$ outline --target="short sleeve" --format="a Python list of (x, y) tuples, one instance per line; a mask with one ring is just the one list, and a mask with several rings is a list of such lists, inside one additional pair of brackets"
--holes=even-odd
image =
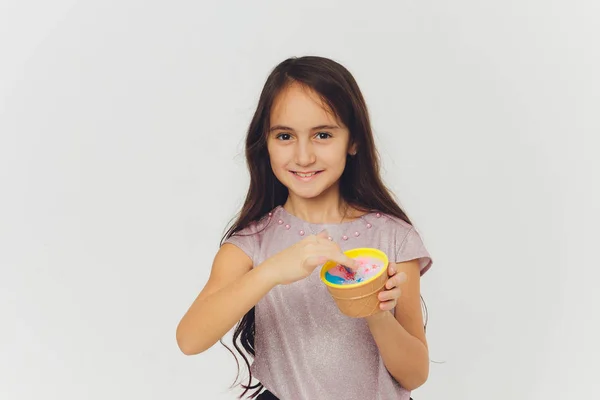
[(400, 245), (397, 249), (395, 263), (404, 262), (418, 259), (420, 264), (420, 271), (422, 275), (430, 269), (433, 263), (431, 256), (426, 248), (424, 243), (419, 233), (412, 226), (409, 231), (403, 233), (404, 237), (399, 240)]
[(231, 236), (223, 241), (223, 244), (228, 243), (232, 244), (241, 249), (248, 257), (254, 261), (254, 256), (256, 251), (257, 233), (256, 227), (254, 223), (247, 227), (235, 233)]

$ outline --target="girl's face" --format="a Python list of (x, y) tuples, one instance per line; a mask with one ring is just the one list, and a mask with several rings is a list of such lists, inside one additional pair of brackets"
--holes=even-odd
[(350, 144), (349, 130), (331, 113), (315, 92), (298, 84), (292, 84), (275, 99), (271, 112), (270, 128), (267, 144), (272, 170), (279, 181), (289, 189), (290, 195), (294, 195), (307, 199), (314, 198), (331, 190), (338, 190), (338, 181), (344, 171), (347, 154), (352, 154), (356, 151)]

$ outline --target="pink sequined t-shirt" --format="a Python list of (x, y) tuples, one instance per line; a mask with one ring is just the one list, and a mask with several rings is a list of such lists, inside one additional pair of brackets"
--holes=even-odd
[[(256, 356), (251, 367), (252, 375), (279, 399), (339, 400), (409, 400), (410, 394), (387, 371), (365, 319), (347, 317), (340, 312), (320, 278), (318, 266), (309, 277), (291, 284), (277, 286), (259, 301), (255, 308), (255, 344)], [(252, 260), (254, 266), (299, 241), (306, 235), (315, 234), (327, 229), (333, 241), (339, 244), (343, 251), (360, 247), (375, 247), (386, 253), (391, 263), (419, 259), (422, 276), (431, 266), (432, 260), (419, 234), (411, 225), (397, 218), (380, 213), (369, 213), (356, 220), (339, 224), (314, 224), (301, 220), (279, 206), (264, 217), (226, 240), (243, 250)]]

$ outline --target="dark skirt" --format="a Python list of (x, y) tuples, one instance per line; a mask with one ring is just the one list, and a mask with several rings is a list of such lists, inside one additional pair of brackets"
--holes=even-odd
[(265, 390), (256, 397), (257, 400), (279, 400), (277, 397), (267, 390)]
[[(279, 400), (277, 397), (267, 390), (264, 391), (255, 398), (258, 400)], [(411, 396), (410, 400), (413, 400)]]

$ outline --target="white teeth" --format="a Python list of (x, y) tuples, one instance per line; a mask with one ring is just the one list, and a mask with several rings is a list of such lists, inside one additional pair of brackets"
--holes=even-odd
[(307, 174), (299, 173), (300, 172), (295, 172), (298, 176), (303, 177), (310, 177), (316, 174), (316, 172), (311, 173)]

